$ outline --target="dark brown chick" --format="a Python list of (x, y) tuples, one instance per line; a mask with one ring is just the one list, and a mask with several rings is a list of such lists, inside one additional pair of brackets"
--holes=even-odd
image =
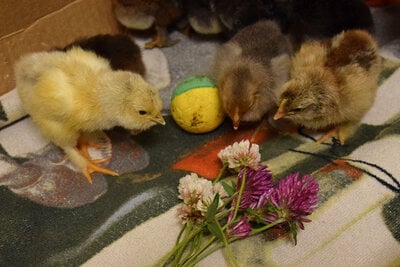
[(329, 38), (339, 33), (344, 30), (355, 29), (373, 30), (373, 21), (370, 9), (366, 4), (364, 0), (267, 0), (210, 0), (211, 4), (218, 15), (222, 23), (226, 28), (226, 33), (231, 36), (244, 27), (262, 19), (269, 19), (278, 21), (284, 33), (290, 34), (297, 47), (303, 40), (314, 39)]
[(216, 34), (221, 33), (224, 29), (219, 17), (215, 11), (213, 5), (212, 0), (182, 0), (183, 5), (187, 18), (188, 22), (193, 29), (198, 33), (203, 34)]
[(181, 0), (113, 0), (114, 8), (114, 13), (118, 21), (124, 26), (129, 29), (140, 30), (147, 30), (154, 26), (157, 33), (156, 37), (152, 41), (145, 44), (145, 48), (163, 47), (175, 44), (178, 40), (169, 40), (168, 37), (167, 27), (178, 20), (183, 16), (183, 10)]
[(110, 65), (113, 70), (122, 70), (134, 72), (144, 76), (145, 74), (145, 66), (143, 62), (140, 47), (129, 37), (122, 34), (113, 35), (107, 34), (97, 35), (87, 38), (77, 40), (61, 50), (65, 51), (69, 50), (73, 47), (78, 46), (85, 50), (93, 51), (97, 55), (106, 59), (110, 62)]
[(351, 30), (340, 33), (331, 40), (324, 42), (311, 42), (303, 44), (292, 60), (291, 73), (291, 79), (283, 86), (280, 98), (280, 106), (273, 119), (285, 118), (297, 124), (313, 130), (329, 130), (316, 142), (320, 143), (332, 137), (338, 138), (341, 144), (352, 134), (365, 113), (369, 110), (374, 101), (378, 85), (378, 78), (380, 71), (380, 58), (376, 42), (368, 32), (361, 30)]
[(210, 0), (210, 6), (212, 6), (214, 11), (218, 16), (221, 22), (224, 27), (226, 36), (231, 37), (243, 28), (256, 22), (260, 20), (275, 19), (276, 13), (274, 9), (275, 4), (273, 0), (245, 0), (247, 1), (239, 0)]
[(234, 129), (238, 129), (240, 122), (255, 122), (261, 120), (265, 114), (276, 106), (276, 101), (277, 89), (288, 79), (291, 48), (287, 39), (281, 32), (277, 24), (272, 21), (260, 21), (255, 24), (246, 27), (241, 30), (229, 41), (221, 46), (218, 50), (215, 57), (212, 72), (212, 76), (218, 86), (222, 106), (226, 114), (232, 119)]

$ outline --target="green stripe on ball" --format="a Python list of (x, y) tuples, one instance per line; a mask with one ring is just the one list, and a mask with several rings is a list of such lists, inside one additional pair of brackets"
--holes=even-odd
[(176, 87), (172, 94), (171, 99), (171, 100), (175, 97), (192, 89), (196, 88), (211, 87), (215, 87), (216, 89), (216, 86), (208, 77), (199, 75), (197, 76), (191, 76), (180, 82)]

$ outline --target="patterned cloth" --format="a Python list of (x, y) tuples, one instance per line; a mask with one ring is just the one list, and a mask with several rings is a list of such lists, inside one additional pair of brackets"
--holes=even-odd
[[(265, 125), (256, 129), (232, 130), (229, 120), (212, 133), (199, 135), (186, 133), (177, 127), (170, 116), (166, 116), (167, 126), (156, 126), (138, 136), (131, 136), (121, 128), (106, 132), (111, 141), (113, 158), (108, 166), (122, 174), (117, 178), (95, 174), (92, 186), (64, 159), (62, 151), (44, 139), (22, 109), (16, 93), (12, 91), (0, 98), (0, 206), (0, 265), (5, 266), (133, 266), (152, 266), (173, 246), (180, 229), (176, 214), (178, 179), (193, 171), (210, 178), (216, 175), (220, 166), (216, 156), (219, 150), (236, 141), (246, 138), (260, 144), (262, 158), (277, 179), (291, 172), (311, 173), (318, 179), (320, 186), (320, 207), (311, 217), (312, 221), (299, 233), (297, 246), (273, 233), (257, 236), (234, 243), (233, 248), (241, 266), (400, 266), (400, 155), (400, 108), (398, 102), (400, 98), (400, 59), (385, 59), (380, 86), (375, 104), (364, 118), (358, 130), (345, 146), (334, 144), (316, 145), (308, 136), (297, 133), (282, 135)], [(149, 74), (147, 80), (160, 88), (167, 114), (171, 92), (179, 80), (193, 74), (205, 74), (215, 48), (215, 41), (209, 40), (196, 45), (181, 35), (182, 41), (174, 47), (144, 51), (144, 58)], [(223, 254), (220, 250), (203, 261), (200, 266), (226, 266)]]

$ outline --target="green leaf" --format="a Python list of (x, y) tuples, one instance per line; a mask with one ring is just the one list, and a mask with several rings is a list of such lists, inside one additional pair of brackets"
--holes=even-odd
[(213, 221), (215, 222), (211, 222), (207, 223), (207, 228), (211, 233), (212, 234), (218, 239), (222, 241), (224, 241), (225, 237), (224, 238), (224, 234), (221, 230), (221, 227), (219, 226), (217, 221)]
[(224, 189), (228, 194), (230, 196), (232, 196), (235, 192), (234, 188), (225, 182), (222, 182), (222, 185)]
[(292, 222), (289, 222), (289, 224), (290, 232), (293, 238), (295, 245), (297, 245), (297, 235), (298, 229), (296, 223)]
[(211, 222), (215, 221), (215, 216), (217, 212), (218, 208), (219, 200), (219, 194), (217, 193), (214, 198), (213, 202), (211, 204), (208, 208), (206, 216), (206, 220), (208, 223)]
[(218, 209), (219, 199), (219, 194), (217, 193), (214, 198), (213, 202), (211, 204), (208, 208), (206, 216), (207, 228), (210, 232), (213, 235), (218, 239), (222, 241), (226, 240), (222, 229), (221, 226), (216, 218), (216, 214)]
[(232, 181), (232, 186), (234, 189), (235, 192), (237, 189), (237, 182), (236, 181)]

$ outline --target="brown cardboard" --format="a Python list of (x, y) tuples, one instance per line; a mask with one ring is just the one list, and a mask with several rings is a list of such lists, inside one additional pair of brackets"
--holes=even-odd
[(87, 37), (97, 34), (114, 33), (118, 32), (118, 24), (113, 15), (111, 0), (54, 0), (50, 1), (46, 0), (18, 0), (0, 4), (0, 23), (1, 27), (0, 34), (0, 96), (15, 88), (13, 70), (13, 66), (16, 60), (22, 55), (29, 52), (49, 50), (55, 47), (62, 47), (78, 38)]

